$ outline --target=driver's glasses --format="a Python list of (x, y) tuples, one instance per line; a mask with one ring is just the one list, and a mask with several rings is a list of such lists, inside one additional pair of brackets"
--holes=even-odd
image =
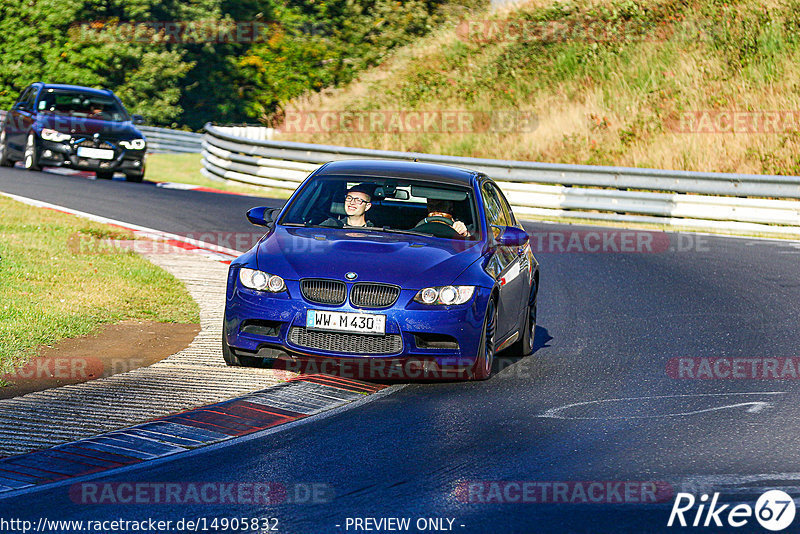
[(368, 202), (367, 201), (363, 199), (349, 195), (348, 194), (345, 198), (345, 202), (348, 203), (352, 203), (358, 206), (359, 206)]

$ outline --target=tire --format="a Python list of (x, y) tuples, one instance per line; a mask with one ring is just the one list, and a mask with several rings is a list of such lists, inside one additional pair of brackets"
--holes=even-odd
[(5, 129), (0, 132), (0, 167), (13, 167), (15, 162), (8, 157), (8, 149), (6, 141), (6, 137), (7, 135)]
[(255, 367), (261, 359), (248, 356), (238, 356), (233, 353), (226, 340), (226, 337), (223, 331), (222, 340), (222, 350), (223, 358), (228, 366), (245, 367)]
[(35, 137), (35, 133), (31, 132), (28, 135), (25, 147), (23, 161), (23, 165), (26, 170), (37, 171), (41, 170), (39, 163)]
[(533, 302), (528, 305), (521, 329), (521, 335), (516, 343), (507, 350), (512, 357), (524, 357), (529, 355), (533, 352), (535, 335), (536, 323), (538, 292), (538, 287), (534, 287), (534, 293)]
[(100, 180), (109, 180), (113, 179), (114, 173), (114, 171), (96, 171), (95, 174), (96, 174), (96, 178)]
[(144, 175), (142, 174), (126, 174), (125, 177), (126, 181), (131, 182), (137, 183), (141, 183), (143, 181)]
[(488, 304), (483, 326), (483, 331), (477, 357), (471, 373), (474, 380), (485, 380), (490, 377), (494, 360), (495, 350), (496, 318), (496, 305), (493, 299), (490, 299)]

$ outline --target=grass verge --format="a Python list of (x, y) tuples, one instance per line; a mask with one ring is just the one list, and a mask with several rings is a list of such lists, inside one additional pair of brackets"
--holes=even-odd
[(280, 189), (275, 189), (236, 183), (211, 180), (205, 177), (200, 171), (202, 167), (202, 156), (198, 154), (179, 154), (157, 153), (147, 155), (146, 179), (155, 182), (169, 182), (195, 185), (217, 189), (224, 191), (271, 198), (289, 198), (291, 191)]
[(133, 239), (132, 233), (50, 210), (32, 207), (0, 196), (0, 340), (0, 376), (21, 365), (35, 355), (38, 347), (52, 344), (61, 339), (89, 334), (101, 325), (128, 319), (135, 319), (169, 323), (199, 323), (199, 308), (180, 281), (133, 252), (104, 249), (107, 253), (91, 255), (83, 253), (74, 244), (76, 240)]

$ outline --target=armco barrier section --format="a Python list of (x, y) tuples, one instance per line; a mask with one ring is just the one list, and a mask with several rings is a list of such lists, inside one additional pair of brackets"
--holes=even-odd
[(147, 142), (148, 152), (190, 153), (201, 153), (201, 148), (203, 135), (199, 133), (176, 130), (164, 128), (145, 126), (138, 126), (138, 128), (145, 136)]
[[(164, 128), (145, 126), (136, 126), (144, 134), (147, 141), (147, 152), (154, 152), (183, 153), (201, 153), (201, 148), (203, 135), (199, 133), (176, 130)], [(5, 119), (6, 111), (0, 110), (0, 123)]]
[(345, 159), (380, 159), (409, 160), (458, 166), (482, 172), (493, 178), (504, 191), (517, 214), (538, 217), (575, 218), (634, 223), (652, 223), (698, 229), (711, 229), (720, 231), (790, 235), (800, 235), (800, 177), (697, 172), (615, 167), (555, 164), (460, 157), (299, 143), (242, 137), (234, 128), (206, 124), (203, 142), (203, 174), (212, 179), (222, 179), (275, 188), (293, 190), (311, 172), (324, 162)]

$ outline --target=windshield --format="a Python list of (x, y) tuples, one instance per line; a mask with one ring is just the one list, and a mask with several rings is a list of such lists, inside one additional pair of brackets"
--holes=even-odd
[(40, 112), (71, 116), (99, 120), (112, 121), (116, 122), (129, 120), (127, 113), (117, 101), (110, 95), (104, 95), (75, 91), (48, 89), (40, 97), (37, 107)]
[(295, 226), (317, 226), (346, 229), (357, 227), (378, 231), (416, 234), (443, 238), (476, 240), (481, 237), (474, 194), (469, 188), (401, 178), (337, 176), (324, 176), (308, 182), (290, 204), (279, 224)]

